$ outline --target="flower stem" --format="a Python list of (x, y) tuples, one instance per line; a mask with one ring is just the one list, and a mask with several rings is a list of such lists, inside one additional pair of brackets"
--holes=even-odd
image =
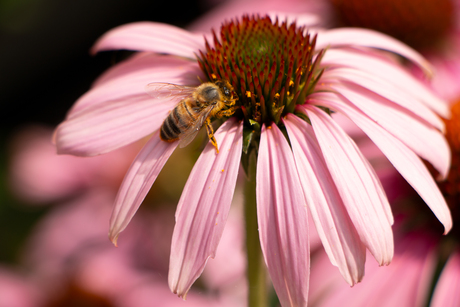
[(245, 190), (245, 209), (246, 231), (247, 270), (248, 282), (248, 307), (266, 307), (268, 302), (267, 289), (266, 270), (263, 256), (260, 245), (258, 229), (256, 198), (256, 155), (254, 149), (250, 154), (247, 172), (247, 180)]

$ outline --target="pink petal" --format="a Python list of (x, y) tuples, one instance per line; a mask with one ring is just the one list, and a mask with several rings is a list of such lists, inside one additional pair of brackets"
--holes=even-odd
[[(289, 13), (281, 12), (278, 10), (273, 11), (269, 11), (267, 14), (274, 22), (277, 18), (280, 23), (285, 21), (288, 25), (295, 22), (297, 27), (304, 27), (309, 28), (317, 25), (321, 22), (321, 18), (317, 15), (312, 14), (308, 13), (296, 13), (300, 10), (297, 8), (295, 13)], [(285, 7), (285, 1), (280, 5)]]
[(410, 306), (421, 307), (426, 305), (427, 294), (429, 290), (432, 275), (436, 266), (435, 257), (435, 250), (432, 243), (422, 238), (418, 238), (414, 236), (410, 236), (401, 241), (397, 242), (395, 256), (392, 264), (387, 267), (379, 267), (373, 262), (369, 260), (366, 264), (366, 274), (365, 281), (350, 289), (347, 285), (340, 285), (335, 283), (334, 288), (329, 292), (325, 289), (316, 289), (320, 291), (325, 290), (322, 294), (322, 300), (318, 305), (324, 307), (366, 307), (370, 306), (377, 307)]
[(177, 27), (166, 24), (154, 22), (137, 22), (120, 26), (111, 30), (103, 35), (92, 48), (91, 52), (96, 53), (101, 51), (123, 49), (137, 51), (149, 51), (157, 53), (163, 53), (195, 59), (195, 55), (200, 49), (204, 51), (204, 38), (200, 35), (196, 35)]
[[(2, 264), (0, 268), (0, 306), (11, 307), (24, 307), (45, 306), (45, 295), (43, 295), (43, 289), (33, 282), (32, 278), (23, 276), (24, 272), (17, 272), (10, 268), (9, 265)], [(20, 269), (16, 270), (20, 271)]]
[(169, 111), (174, 107), (175, 101), (169, 101), (161, 103), (152, 103), (152, 98), (146, 94), (128, 97), (124, 97), (119, 100), (109, 101), (104, 104), (99, 104), (85, 109), (79, 112), (59, 125), (55, 132), (54, 139), (59, 154), (71, 154), (79, 156), (92, 156), (105, 153), (133, 142), (147, 135), (160, 128)]
[[(223, 21), (241, 17), (244, 14), (260, 14), (261, 16), (268, 14), (274, 22), (276, 15), (281, 20), (285, 20), (286, 16), (290, 20), (296, 19), (298, 26), (316, 24), (318, 21), (318, 14), (312, 10), (319, 11), (323, 5), (317, 1), (293, 0), (287, 0), (283, 1), (275, 0), (237, 0), (235, 1), (224, 1), (218, 6), (205, 14), (193, 23), (189, 28), (195, 31), (210, 31), (210, 28), (219, 29)], [(308, 10), (308, 14), (298, 12), (305, 12)], [(292, 13), (279, 13), (281, 12), (294, 12)]]
[(430, 126), (428, 126), (409, 113), (383, 97), (361, 87), (360, 86), (344, 82), (340, 84), (330, 84), (330, 88), (344, 96), (350, 102), (371, 118), (381, 126), (400, 140), (418, 155), (431, 163), (440, 172), (441, 176), (445, 178), (449, 170), (451, 158), (450, 149), (442, 133)]
[(293, 115), (289, 115), (284, 122), (287, 129), (304, 193), (317, 230), (326, 251), (333, 264), (338, 267), (342, 275), (351, 286), (360, 281), (364, 275), (364, 267), (366, 255), (366, 251), (352, 223), (331, 176), (328, 170), (312, 128), (304, 121)]
[(456, 252), (452, 254), (443, 269), (440, 277), (436, 285), (432, 301), (430, 305), (432, 307), (455, 307), (459, 305), (460, 299), (460, 254), (457, 250)]
[(176, 224), (173, 235), (171, 249), (169, 276), (169, 283), (170, 289), (181, 297), (185, 297), (192, 284), (201, 274), (209, 257), (214, 258), (227, 218), (236, 183), (242, 149), (242, 131), (243, 125), (230, 118), (219, 128), (215, 135), (220, 151), (217, 155), (213, 145), (209, 143), (195, 164), (180, 199), (176, 212)]
[(393, 239), (391, 227), (392, 218), (390, 209), (383, 190), (371, 167), (358, 150), (356, 145), (334, 121), (323, 111), (311, 106), (306, 106), (304, 110), (311, 121), (313, 129), (321, 148), (330, 172), (350, 216), (363, 242), (370, 251), (380, 265), (389, 264), (393, 256)]
[(448, 207), (438, 187), (423, 162), (408, 148), (400, 141), (378, 125), (376, 123), (354, 107), (349, 105), (334, 94), (326, 93), (316, 100), (312, 100), (313, 103), (334, 109), (341, 112), (347, 116), (368, 135), (401, 174), (425, 201), (437, 217), (445, 227), (445, 233), (449, 232), (452, 226), (452, 218)]
[(302, 188), (292, 152), (284, 136), (275, 124), (267, 129), (264, 124), (262, 128), (257, 167), (256, 187), (257, 209), (260, 241), (265, 260), (275, 289), (282, 306), (306, 306), (309, 283), (309, 272), (310, 258), (308, 230), (308, 217), (306, 207), (306, 201)]
[(403, 43), (387, 35), (370, 29), (354, 28), (340, 28), (336, 29), (319, 32), (318, 36), (316, 46), (319, 49), (325, 48), (329, 46), (333, 48), (337, 46), (363, 46), (381, 49), (393, 52), (405, 57), (420, 66), (428, 75), (432, 75), (432, 68), (428, 61), (416, 51)]
[(431, 109), (442, 116), (447, 118), (450, 114), (449, 108), (443, 100), (438, 97), (424, 84), (420, 81), (416, 79), (408, 72), (398, 65), (374, 53), (356, 50), (338, 49), (328, 49), (320, 63), (325, 66), (351, 67), (377, 76), (389, 82), (401, 90), (408, 93), (422, 102)]
[(432, 111), (427, 107), (421, 103), (402, 88), (398, 88), (393, 84), (386, 80), (368, 72), (350, 68), (343, 67), (329, 70), (324, 73), (322, 80), (326, 81), (327, 80), (344, 80), (361, 86), (368, 89), (393, 102), (415, 114), (425, 121), (439, 130), (444, 132), (445, 128), (444, 122)]
[(161, 140), (157, 133), (145, 145), (133, 162), (124, 179), (120, 187), (110, 221), (110, 226), (109, 237), (116, 246), (117, 239), (119, 235), (126, 227), (138, 209), (164, 165), (177, 146), (179, 142), (168, 143)]
[(69, 112), (68, 117), (72, 117), (76, 113), (87, 107), (100, 103), (107, 103), (107, 101), (119, 99), (133, 95), (145, 94), (145, 88), (147, 84), (155, 82), (160, 82), (177, 84), (182, 85), (198, 85), (199, 81), (198, 77), (205, 79), (199, 67), (196, 62), (185, 59), (172, 56), (167, 56), (148, 53), (144, 53), (135, 56), (111, 68), (96, 80), (92, 89), (90, 90), (77, 101)]

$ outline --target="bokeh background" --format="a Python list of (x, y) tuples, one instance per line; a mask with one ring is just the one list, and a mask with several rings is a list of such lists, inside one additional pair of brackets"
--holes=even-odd
[[(127, 51), (102, 52), (93, 56), (89, 54), (90, 47), (105, 32), (119, 25), (137, 21), (155, 21), (186, 27), (226, 0), (153, 1), (141, 0), (87, 0), (73, 1), (51, 0), (0, 0), (0, 307), (81, 307), (114, 306), (118, 307), (193, 306), (244, 306), (246, 294), (241, 207), (241, 187), (237, 188), (229, 218), (215, 260), (209, 261), (203, 274), (194, 285), (185, 303), (170, 292), (167, 281), (170, 242), (174, 224), (174, 211), (184, 185), (203, 144), (198, 139), (186, 148), (176, 150), (164, 168), (135, 218), (119, 239), (119, 247), (115, 248), (107, 238), (109, 219), (116, 192), (126, 170), (144, 141), (140, 141), (102, 157), (84, 158), (56, 155), (51, 141), (52, 131), (63, 119), (74, 102), (87, 91), (98, 76), (130, 55)], [(431, 46), (434, 50), (419, 50), (436, 64), (438, 72), (435, 87), (450, 102), (459, 100), (460, 38), (457, 25), (453, 37), (441, 37), (442, 44)], [(297, 12), (299, 3), (320, 14), (325, 26), (336, 27), (337, 17), (322, 6), (326, 3), (353, 3), (339, 0), (324, 1), (274, 0), (233, 1), (254, 11), (281, 9)], [(325, 276), (331, 279), (336, 270), (326, 261), (327, 266), (312, 271), (312, 285), (320, 285)], [(376, 275), (376, 287), (369, 282), (369, 289), (388, 289), (380, 285), (380, 277)], [(396, 186), (404, 185), (392, 177), (392, 170), (387, 181)], [(386, 15), (375, 9), (377, 16), (397, 16), (389, 9)], [(433, 18), (427, 18), (428, 29), (436, 24)], [(227, 8), (218, 10), (219, 14), (234, 13)], [(386, 167), (377, 154), (374, 163)], [(338, 275), (338, 284), (350, 289)], [(373, 271), (367, 269), (366, 274), (369, 280)], [(271, 306), (277, 306), (277, 299), (273, 297)], [(408, 29), (402, 22), (397, 29)], [(204, 24), (196, 23), (194, 29), (199, 29)], [(374, 15), (366, 14), (371, 21), (375, 20)], [(428, 35), (430, 42), (438, 42)], [(427, 252), (416, 254), (424, 257)], [(460, 20), (456, 14), (455, 23)]]
[(110, 29), (128, 22), (151, 20), (185, 26), (212, 6), (209, 2), (204, 3), (198, 0), (180, 2), (135, 0), (128, 1), (91, 0), (73, 1), (47, 0), (0, 0), (0, 138), (1, 178), (0, 211), (0, 262), (14, 263), (23, 240), (34, 223), (48, 208), (24, 206), (9, 190), (8, 175), (12, 140), (21, 130), (33, 124), (53, 127), (63, 120), (68, 109), (90, 86), (93, 81), (105, 70), (125, 56), (123, 52), (105, 52), (92, 57), (89, 53), (89, 49), (99, 36)]

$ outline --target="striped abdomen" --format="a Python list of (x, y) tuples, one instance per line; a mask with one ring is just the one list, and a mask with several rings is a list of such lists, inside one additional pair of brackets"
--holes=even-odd
[(199, 115), (199, 111), (197, 112), (195, 107), (197, 102), (193, 98), (189, 98), (183, 100), (177, 104), (175, 108), (171, 111), (163, 123), (160, 130), (160, 137), (163, 141), (172, 142), (178, 139), (180, 134), (185, 131), (194, 124), (197, 119)]

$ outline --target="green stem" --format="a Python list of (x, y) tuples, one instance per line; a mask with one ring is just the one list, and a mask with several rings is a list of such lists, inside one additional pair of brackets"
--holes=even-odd
[(247, 267), (248, 284), (249, 288), (248, 295), (248, 307), (265, 307), (268, 303), (268, 295), (265, 264), (260, 245), (257, 218), (256, 195), (256, 155), (254, 149), (250, 154), (247, 172), (247, 180), (245, 190), (245, 205), (246, 235)]

